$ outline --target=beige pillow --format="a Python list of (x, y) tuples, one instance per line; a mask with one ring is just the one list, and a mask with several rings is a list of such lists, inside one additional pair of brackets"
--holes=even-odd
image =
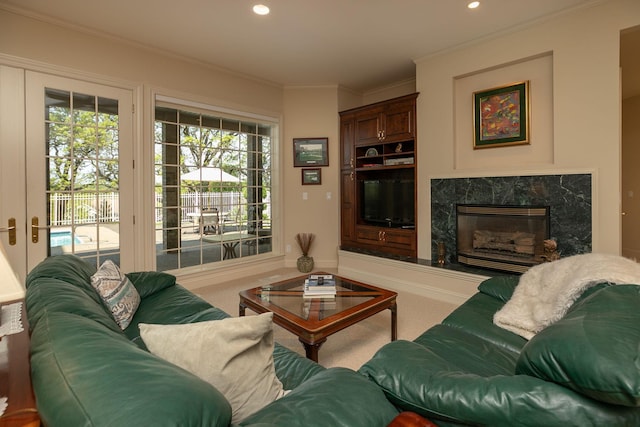
[(273, 355), (274, 344), (272, 322), (273, 313), (265, 313), (260, 315), (232, 318), (188, 324), (168, 325), (139, 324), (141, 337), (150, 352), (196, 375), (222, 392), (232, 407), (232, 423), (237, 423), (283, 395), (284, 393), (282, 384), (275, 374)]

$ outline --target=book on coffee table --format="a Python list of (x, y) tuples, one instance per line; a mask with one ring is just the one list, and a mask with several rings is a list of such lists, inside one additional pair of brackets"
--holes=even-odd
[(336, 284), (335, 280), (332, 275), (311, 275), (304, 281), (304, 296), (313, 296), (317, 297), (322, 296), (336, 296)]
[(324, 294), (320, 293), (304, 293), (303, 296), (304, 299), (320, 298), (324, 301), (335, 301), (336, 299), (336, 293), (331, 294), (331, 293)]
[(305, 287), (310, 289), (331, 288), (335, 288), (336, 284), (335, 279), (332, 275), (310, 275), (305, 281)]

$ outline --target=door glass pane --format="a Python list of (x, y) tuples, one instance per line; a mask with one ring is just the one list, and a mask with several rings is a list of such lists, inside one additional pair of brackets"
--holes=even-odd
[(119, 264), (120, 259), (119, 216), (119, 167), (118, 156), (119, 136), (118, 101), (93, 95), (47, 88), (45, 92), (45, 113), (48, 220), (48, 256), (66, 253), (79, 255), (98, 266), (106, 259), (110, 259)]

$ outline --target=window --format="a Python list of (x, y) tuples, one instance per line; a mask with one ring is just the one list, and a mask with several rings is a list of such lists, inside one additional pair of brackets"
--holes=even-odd
[(158, 102), (155, 109), (155, 218), (157, 271), (165, 271), (259, 255), (272, 252), (272, 209), (271, 196), (272, 184), (271, 157), (277, 133), (277, 124), (269, 121), (238, 117), (198, 108)]

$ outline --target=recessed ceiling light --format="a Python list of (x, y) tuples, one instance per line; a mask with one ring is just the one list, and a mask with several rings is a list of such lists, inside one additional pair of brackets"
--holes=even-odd
[(254, 5), (253, 8), (254, 13), (258, 14), (259, 15), (265, 15), (269, 14), (270, 10), (268, 6), (261, 4), (256, 4), (258, 5)]
[(469, 3), (468, 3), (467, 7), (470, 9), (474, 9), (478, 7), (479, 7), (480, 3), (479, 1), (473, 1)]

